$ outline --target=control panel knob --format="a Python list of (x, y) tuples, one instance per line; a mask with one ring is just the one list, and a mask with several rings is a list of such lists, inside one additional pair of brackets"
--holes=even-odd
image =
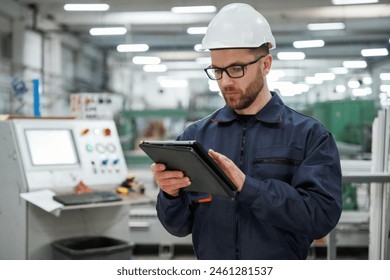
[(110, 136), (111, 134), (111, 129), (107, 128), (106, 127), (103, 131), (104, 136)]

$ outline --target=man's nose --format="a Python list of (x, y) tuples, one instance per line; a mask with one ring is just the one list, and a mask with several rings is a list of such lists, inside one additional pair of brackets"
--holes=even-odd
[(220, 80), (220, 84), (224, 86), (228, 85), (232, 83), (232, 78), (228, 75), (226, 71), (223, 71), (222, 76), (222, 78)]

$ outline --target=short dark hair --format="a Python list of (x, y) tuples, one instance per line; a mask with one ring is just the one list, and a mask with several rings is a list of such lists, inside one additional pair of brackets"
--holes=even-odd
[(251, 51), (257, 56), (271, 53), (269, 51), (269, 43), (265, 43), (259, 47), (255, 48), (251, 48)]

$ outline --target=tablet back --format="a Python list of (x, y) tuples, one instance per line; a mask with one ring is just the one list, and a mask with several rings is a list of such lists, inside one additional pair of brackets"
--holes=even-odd
[(214, 195), (219, 195), (231, 198), (234, 198), (237, 189), (225, 174), (199, 144), (193, 141), (144, 141), (139, 146), (154, 162), (166, 164), (168, 170), (178, 170), (183, 171), (185, 175), (189, 177), (191, 181), (191, 185), (185, 188), (186, 191), (204, 192)]

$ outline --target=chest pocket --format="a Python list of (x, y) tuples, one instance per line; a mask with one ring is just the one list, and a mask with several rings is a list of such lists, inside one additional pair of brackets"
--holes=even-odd
[(255, 151), (253, 162), (253, 168), (255, 177), (262, 180), (271, 179), (278, 179), (290, 183), (293, 175), (296, 171), (303, 160), (304, 156), (304, 150), (294, 147), (277, 147), (275, 148), (259, 149)]

